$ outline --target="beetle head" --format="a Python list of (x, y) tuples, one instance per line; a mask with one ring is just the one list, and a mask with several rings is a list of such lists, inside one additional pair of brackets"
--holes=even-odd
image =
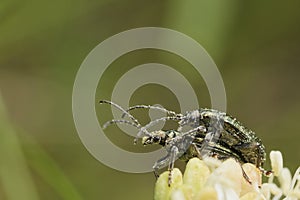
[(144, 136), (142, 139), (142, 143), (143, 145), (156, 144), (161, 144), (162, 141), (165, 140), (166, 136), (166, 132), (161, 130), (157, 131), (150, 132), (151, 136)]
[(159, 131), (154, 131), (150, 133), (152, 135), (150, 136), (144, 136), (142, 139), (142, 143), (143, 145), (154, 144), (159, 144), (163, 146), (165, 146), (167, 140), (172, 138), (176, 137), (176, 131), (172, 130), (165, 131), (161, 130), (157, 130)]

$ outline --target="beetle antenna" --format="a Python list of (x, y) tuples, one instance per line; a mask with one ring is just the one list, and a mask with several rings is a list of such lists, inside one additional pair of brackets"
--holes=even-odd
[(127, 120), (122, 119), (118, 120), (113, 119), (113, 120), (108, 121), (103, 125), (103, 129), (105, 129), (109, 126), (113, 124), (117, 124), (118, 123), (122, 124), (126, 124), (136, 127), (139, 131), (139, 136), (137, 135), (134, 140), (134, 144), (136, 144), (138, 139), (139, 138), (140, 138), (142, 133), (143, 133), (148, 136), (152, 136), (152, 134), (150, 133), (144, 128), (140, 126), (139, 126), (132, 122)]
[(113, 124), (121, 123), (131, 125), (135, 127), (139, 130), (139, 135), (136, 136), (134, 140), (135, 145), (137, 141), (137, 140), (142, 133), (143, 133), (148, 136), (152, 136), (151, 133), (148, 132), (147, 129), (143, 128), (136, 118), (135, 118), (127, 111), (123, 108), (117, 104), (113, 102), (106, 100), (100, 100), (99, 103), (102, 104), (109, 104), (113, 106), (123, 112), (123, 114), (127, 115), (133, 122), (131, 122), (127, 120), (122, 119), (120, 120), (113, 119), (113, 120), (107, 122), (103, 125), (103, 129), (104, 129)]
[(140, 131), (140, 127), (138, 126), (134, 123), (130, 121), (121, 119), (122, 120), (117, 120), (113, 119), (113, 120), (108, 121), (103, 125), (103, 129), (105, 129), (109, 126), (113, 124), (117, 124), (118, 123), (123, 124), (127, 124), (135, 127), (139, 129)]
[(139, 128), (141, 126), (137, 119), (134, 117), (127, 111), (123, 108), (117, 104), (113, 102), (106, 100), (100, 100), (99, 103), (102, 104), (108, 104), (113, 106), (123, 112), (123, 115), (127, 115)]
[[(177, 114), (176, 112), (168, 110), (162, 107), (157, 106), (145, 105), (134, 105), (136, 106), (129, 107), (126, 111), (128, 112), (135, 109), (153, 109), (164, 112), (168, 115), (171, 116), (175, 116), (180, 115), (182, 114)], [(122, 118), (124, 118), (126, 114), (124, 112), (122, 115)]]

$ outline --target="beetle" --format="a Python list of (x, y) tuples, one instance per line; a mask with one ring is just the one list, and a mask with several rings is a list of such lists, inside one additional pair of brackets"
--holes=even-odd
[[(245, 180), (251, 184), (251, 180), (242, 168), (242, 163), (253, 163), (265, 176), (269, 176), (272, 172), (264, 169), (263, 165), (266, 159), (266, 155), (265, 148), (261, 141), (252, 130), (245, 127), (235, 118), (223, 112), (212, 109), (202, 108), (195, 110), (186, 112), (185, 114), (177, 113), (157, 106), (145, 105), (137, 105), (125, 109), (113, 102), (101, 99), (100, 103), (110, 104), (123, 112), (122, 119), (114, 119), (105, 123), (103, 128), (116, 123), (124, 123), (134, 126), (139, 130), (134, 141), (136, 143), (138, 138), (142, 138), (142, 145), (158, 144), (164, 147), (167, 151), (167, 155), (156, 162), (153, 167), (155, 176), (158, 177), (158, 170), (167, 165), (168, 165), (169, 175), (168, 183), (170, 187), (172, 180), (171, 173), (174, 167), (174, 162), (179, 158), (185, 162), (194, 157), (204, 158), (208, 156), (223, 160), (233, 158), (240, 163)], [(153, 109), (165, 112), (168, 116), (156, 119), (143, 126), (129, 112), (135, 109)], [(148, 129), (159, 122), (168, 120), (176, 121), (179, 124), (177, 130), (158, 130), (149, 132)], [(123, 119), (126, 115), (131, 121)]]

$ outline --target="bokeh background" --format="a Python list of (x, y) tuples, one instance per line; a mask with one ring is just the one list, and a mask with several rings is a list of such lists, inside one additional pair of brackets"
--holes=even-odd
[[(300, 22), (299, 1), (240, 1), (236, 0), (222, 1), (162, 1), (114, 0), (86, 1), (80, 0), (46, 1), (28, 0), (30, 1), (2, 0), (0, 4), (0, 182), (0, 199), (46, 200), (61, 199), (89, 200), (98, 199), (152, 199), (155, 179), (152, 173), (142, 174), (129, 174), (117, 171), (102, 164), (90, 155), (81, 142), (75, 129), (72, 114), (72, 92), (74, 79), (81, 63), (90, 51), (103, 40), (122, 31), (137, 27), (154, 26), (170, 28), (185, 33), (199, 42), (213, 58), (222, 75), (227, 93), (227, 112), (236, 117), (247, 126), (254, 130), (263, 141), (268, 151), (280, 150), (284, 157), (284, 164), (294, 171), (300, 164), (299, 137), (300, 129), (299, 117), (300, 109), (300, 96), (299, 92), (300, 78)], [(200, 107), (210, 107), (210, 101), (206, 86), (200, 76), (194, 76), (194, 72), (187, 62), (170, 53), (154, 50), (140, 50), (125, 55), (116, 60), (107, 70), (105, 78), (100, 80), (95, 102), (101, 98), (110, 99), (111, 92), (115, 83), (121, 75), (136, 65), (151, 62), (163, 63), (173, 67), (182, 73), (190, 82), (197, 93)], [(145, 85), (136, 91), (129, 102), (133, 105), (138, 103), (151, 104), (158, 103), (176, 111), (180, 110), (174, 95), (166, 88), (155, 85)], [(115, 127), (110, 127), (106, 132), (108, 137), (116, 144), (125, 149), (139, 152), (142, 148), (138, 145), (133, 147), (132, 139)], [(96, 105), (97, 113), (101, 124), (112, 117), (110, 107)], [(144, 123), (148, 120), (146, 111), (134, 112)], [(153, 150), (149, 148), (143, 151)]]

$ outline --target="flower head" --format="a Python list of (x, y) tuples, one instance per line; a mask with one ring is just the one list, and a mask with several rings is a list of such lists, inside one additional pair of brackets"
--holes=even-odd
[[(203, 160), (196, 158), (191, 159), (187, 164), (184, 175), (176, 167), (172, 172), (172, 183), (170, 187), (168, 185), (168, 172), (164, 172), (158, 179), (156, 183), (154, 197), (155, 200), (193, 200), (204, 199), (212, 200), (216, 199), (220, 200), (227, 199), (233, 200), (237, 199), (248, 200), (259, 200), (278, 199), (283, 198), (287, 200), (300, 199), (300, 166), (293, 177), (292, 176), (288, 168), (284, 168), (281, 152), (277, 151), (272, 151), (270, 154), (271, 164), (273, 173), (266, 184), (262, 182), (261, 172), (252, 163), (246, 163), (242, 165), (235, 160), (230, 158), (222, 162), (219, 160), (212, 158), (206, 158)], [(251, 181), (251, 185), (243, 176), (243, 170)], [(274, 179), (278, 179), (278, 184), (274, 183)]]

